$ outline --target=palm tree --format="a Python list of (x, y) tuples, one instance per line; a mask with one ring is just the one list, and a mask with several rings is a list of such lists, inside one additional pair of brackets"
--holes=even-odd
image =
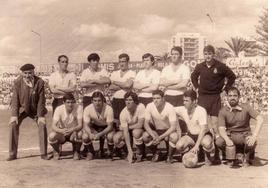
[(225, 41), (225, 42), (233, 53), (235, 57), (239, 57), (238, 56), (240, 52), (248, 50), (252, 48), (253, 47), (253, 43), (249, 41), (244, 40), (243, 38), (237, 37), (231, 37), (231, 40), (229, 41)]
[(231, 53), (232, 52), (228, 49), (223, 47), (218, 47), (217, 49), (216, 47), (215, 58), (219, 60), (219, 61), (223, 61), (227, 59), (227, 58), (232, 56)]

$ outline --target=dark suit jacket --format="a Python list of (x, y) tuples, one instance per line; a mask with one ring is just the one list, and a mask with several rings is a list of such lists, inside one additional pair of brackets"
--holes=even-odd
[(11, 103), (11, 110), (12, 116), (19, 116), (20, 111), (22, 110), (24, 111), (30, 116), (44, 117), (47, 112), (47, 110), (45, 106), (46, 102), (45, 93), (45, 83), (40, 77), (34, 76), (34, 83), (32, 88), (27, 85), (24, 81), (22, 76), (19, 76), (14, 82), (13, 93)]

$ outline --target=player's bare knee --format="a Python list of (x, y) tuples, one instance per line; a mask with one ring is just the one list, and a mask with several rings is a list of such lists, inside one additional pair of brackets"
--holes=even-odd
[(88, 143), (91, 142), (91, 141), (88, 134), (87, 133), (83, 133), (82, 136), (82, 140), (84, 143)]
[(133, 137), (137, 139), (141, 138), (143, 135), (143, 130), (141, 129), (135, 129), (131, 132), (133, 133)]
[(53, 131), (54, 132), (50, 132), (48, 136), (48, 140), (51, 142), (53, 142), (57, 140), (57, 133)]
[(183, 140), (179, 140), (176, 145), (176, 149), (180, 152), (181, 152), (185, 150), (185, 144)]
[(225, 143), (224, 139), (222, 137), (218, 137), (215, 141), (216, 146), (219, 148), (224, 148), (226, 144)]
[(169, 137), (169, 142), (171, 142), (175, 144), (177, 143), (178, 139), (178, 134), (176, 133), (171, 133)]
[(111, 144), (112, 142), (113, 144), (113, 140), (114, 132), (111, 132), (107, 134), (107, 142)]
[(120, 143), (122, 139), (122, 134), (119, 133), (121, 132), (118, 132), (114, 134), (113, 139), (114, 144), (116, 145)]
[(213, 147), (213, 145), (212, 138), (208, 136), (206, 136), (202, 139), (201, 144), (205, 149), (209, 149)]
[(142, 136), (143, 142), (145, 143), (149, 143), (151, 141), (150, 136), (147, 132), (144, 132)]
[(77, 137), (80, 141), (82, 138), (83, 132), (81, 131), (80, 130), (77, 134)]

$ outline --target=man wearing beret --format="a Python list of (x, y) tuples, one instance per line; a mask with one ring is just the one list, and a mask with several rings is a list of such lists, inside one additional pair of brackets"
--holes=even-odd
[(14, 81), (13, 92), (11, 103), (11, 118), (9, 124), (10, 128), (9, 147), (9, 156), (7, 161), (11, 161), (17, 159), (17, 155), (19, 132), (19, 127), (24, 119), (27, 117), (29, 117), (37, 122), (38, 127), (39, 139), (40, 150), (42, 159), (46, 160), (48, 159), (47, 154), (47, 131), (46, 126), (45, 115), (47, 112), (45, 105), (46, 100), (45, 97), (45, 87), (44, 89), (45, 82), (34, 74), (34, 65), (30, 64), (24, 64), (20, 69), (22, 74)]

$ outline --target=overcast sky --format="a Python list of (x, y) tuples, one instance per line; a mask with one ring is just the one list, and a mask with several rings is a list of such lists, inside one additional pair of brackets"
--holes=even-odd
[[(100, 53), (101, 57), (101, 61), (116, 61), (119, 54), (123, 52), (129, 53), (131, 60), (141, 60), (141, 56), (146, 52), (150, 52), (155, 55), (161, 55), (167, 52), (168, 43), (172, 35), (174, 35), (178, 32), (197, 32), (207, 37), (208, 41), (217, 47), (221, 46), (225, 46), (224, 40), (228, 40), (231, 36), (251, 37), (255, 35), (255, 26), (258, 22), (258, 16), (262, 14), (264, 8), (268, 8), (268, 0), (170, 0), (64, 0), (1, 0), (0, 13), (0, 65), (31, 63), (35, 64), (39, 63), (39, 36), (30, 31), (33, 30), (41, 34), (42, 38), (42, 63), (57, 63), (57, 55), (64, 54), (70, 57), (70, 62), (76, 63), (85, 62), (89, 53), (96, 52)], [(207, 16), (208, 12), (215, 24), (215, 30), (213, 33), (212, 24)]]

